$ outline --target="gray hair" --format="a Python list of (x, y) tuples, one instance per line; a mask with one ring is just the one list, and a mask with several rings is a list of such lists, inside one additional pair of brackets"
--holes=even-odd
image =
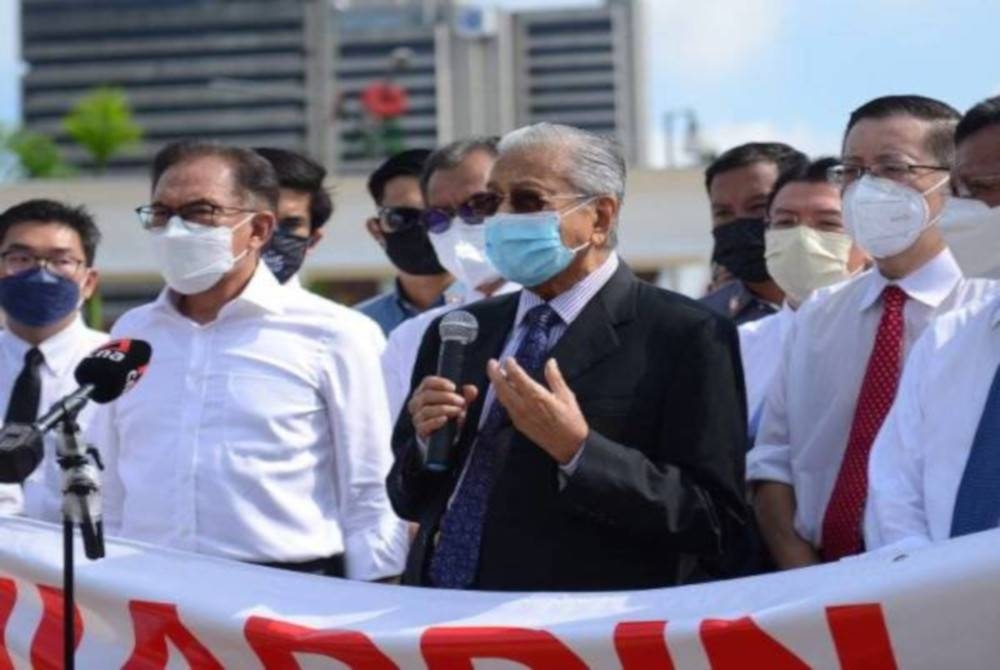
[[(500, 154), (542, 145), (565, 147), (570, 152), (567, 158), (568, 173), (564, 175), (579, 193), (590, 196), (613, 195), (618, 199), (619, 209), (624, 201), (627, 172), (626, 163), (618, 142), (610, 137), (600, 135), (572, 126), (544, 122), (518, 128), (503, 136), (498, 147)], [(617, 246), (617, 225), (611, 230), (609, 242), (612, 247)]]
[(493, 157), (498, 156), (498, 146), (499, 138), (495, 136), (476, 136), (452, 142), (436, 150), (427, 157), (419, 180), (421, 192), (425, 200), (427, 199), (429, 182), (435, 172), (456, 168), (471, 154), (477, 152), (483, 152)]

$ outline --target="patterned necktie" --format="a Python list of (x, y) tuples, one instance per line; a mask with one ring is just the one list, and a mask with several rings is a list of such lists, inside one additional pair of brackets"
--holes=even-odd
[(953, 514), (950, 537), (955, 537), (997, 527), (1000, 522), (1000, 366), (998, 366), (981, 417), (958, 490)]
[(863, 551), (862, 517), (866, 501), (868, 481), (867, 472), (870, 449), (895, 398), (903, 361), (904, 306), (908, 296), (897, 286), (887, 286), (882, 293), (883, 311), (859, 395), (846, 450), (822, 523), (821, 552), (824, 560), (832, 561)]
[(41, 394), (41, 381), (39, 368), (44, 361), (44, 356), (38, 348), (30, 348), (24, 356), (24, 364), (14, 383), (5, 416), (5, 424), (15, 423), (24, 424), (33, 423), (38, 417)]
[[(473, 581), (477, 571), (483, 524), (489, 495), (493, 484), (501, 435), (510, 422), (506, 411), (495, 398), (480, 429), (469, 459), (469, 463), (452, 502), (442, 519), (439, 539), (431, 560), (429, 574), (432, 582), (437, 586), (447, 588), (467, 588)], [(536, 376), (541, 370), (548, 352), (548, 340), (551, 329), (561, 318), (547, 303), (532, 308), (524, 316), (524, 335), (515, 354), (515, 359), (529, 375)]]

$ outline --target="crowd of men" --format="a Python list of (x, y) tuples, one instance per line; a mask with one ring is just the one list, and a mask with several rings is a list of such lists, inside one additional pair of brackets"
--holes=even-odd
[[(18, 202), (0, 214), (0, 301), (7, 327), (0, 335), (0, 401), (5, 423), (30, 423), (72, 388), (75, 364), (109, 337), (145, 339), (154, 353), (143, 380), (114, 403), (85, 407), (78, 419), (103, 459), (104, 522), (109, 534), (292, 571), (445, 588), (507, 590), (593, 590), (661, 587), (809, 565), (875, 551), (909, 549), (1000, 524), (1000, 293), (988, 274), (1000, 252), (1000, 98), (987, 99), (962, 115), (943, 101), (909, 95), (877, 98), (856, 109), (846, 123), (841, 157), (810, 158), (786, 144), (753, 142), (723, 152), (705, 171), (714, 242), (711, 290), (699, 302), (639, 280), (616, 251), (626, 187), (626, 165), (614, 141), (574, 127), (545, 123), (391, 157), (369, 176), (373, 215), (364, 225), (399, 273), (391, 290), (350, 309), (305, 290), (297, 274), (334, 210), (321, 165), (293, 151), (181, 141), (162, 148), (151, 165), (150, 202), (135, 209), (166, 285), (155, 301), (124, 314), (108, 336), (84, 326), (79, 308), (98, 288), (98, 227), (84, 208), (51, 200)], [(0, 486), (0, 512), (59, 522), (62, 500), (56, 436), (48, 435), (41, 464), (23, 483)], [(478, 330), (457, 380), (439, 375), (443, 318), (459, 308), (474, 316)], [(428, 467), (429, 444), (448, 423), (456, 430), (445, 467)]]

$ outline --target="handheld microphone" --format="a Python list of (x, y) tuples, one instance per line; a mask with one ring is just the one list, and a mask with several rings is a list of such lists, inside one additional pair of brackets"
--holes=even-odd
[(151, 347), (147, 342), (140, 340), (121, 339), (107, 343), (90, 354), (79, 363), (73, 374), (80, 387), (52, 405), (48, 412), (31, 425), (9, 424), (0, 431), (0, 483), (16, 483), (24, 481), (37, 467), (43, 456), (42, 436), (66, 417), (75, 416), (89, 400), (100, 403), (106, 403), (115, 399), (134, 385), (145, 371), (151, 356)]
[[(463, 310), (455, 310), (445, 315), (438, 326), (441, 341), (438, 360), (437, 375), (453, 382), (461, 393), (462, 372), (466, 347), (476, 340), (478, 332), (478, 322), (472, 314)], [(432, 434), (429, 439), (425, 468), (430, 471), (439, 472), (446, 471), (451, 465), (457, 426), (456, 420), (449, 420), (446, 424)]]

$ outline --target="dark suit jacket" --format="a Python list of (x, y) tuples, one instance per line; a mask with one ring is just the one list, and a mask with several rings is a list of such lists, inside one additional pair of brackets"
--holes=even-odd
[(735, 280), (723, 286), (714, 292), (701, 298), (700, 302), (717, 312), (731, 318), (737, 326), (757, 320), (776, 313), (777, 309), (770, 304), (757, 298), (746, 286), (742, 281)]
[[(738, 534), (744, 517), (744, 463), (747, 420), (737, 337), (733, 323), (684, 297), (640, 282), (624, 264), (583, 310), (551, 351), (574, 393), (591, 430), (576, 472), (561, 489), (555, 460), (521, 434), (511, 429), (509, 446), (502, 455), (485, 518), (478, 575), (474, 588), (494, 590), (590, 590), (656, 587), (702, 580), (718, 561), (731, 535)], [(501, 354), (513, 326), (519, 293), (483, 300), (465, 308), (479, 319), (479, 336), (466, 353), (465, 380), (481, 389), (458, 440), (456, 465), (444, 475), (424, 471), (408, 411), (402, 412), (392, 437), (396, 460), (386, 483), (396, 513), (421, 525), (408, 557), (404, 583), (424, 584), (435, 535), (478, 428), (488, 382), (485, 370), (488, 359)], [(437, 320), (427, 330), (414, 368), (413, 384), (435, 373), (439, 344)]]

